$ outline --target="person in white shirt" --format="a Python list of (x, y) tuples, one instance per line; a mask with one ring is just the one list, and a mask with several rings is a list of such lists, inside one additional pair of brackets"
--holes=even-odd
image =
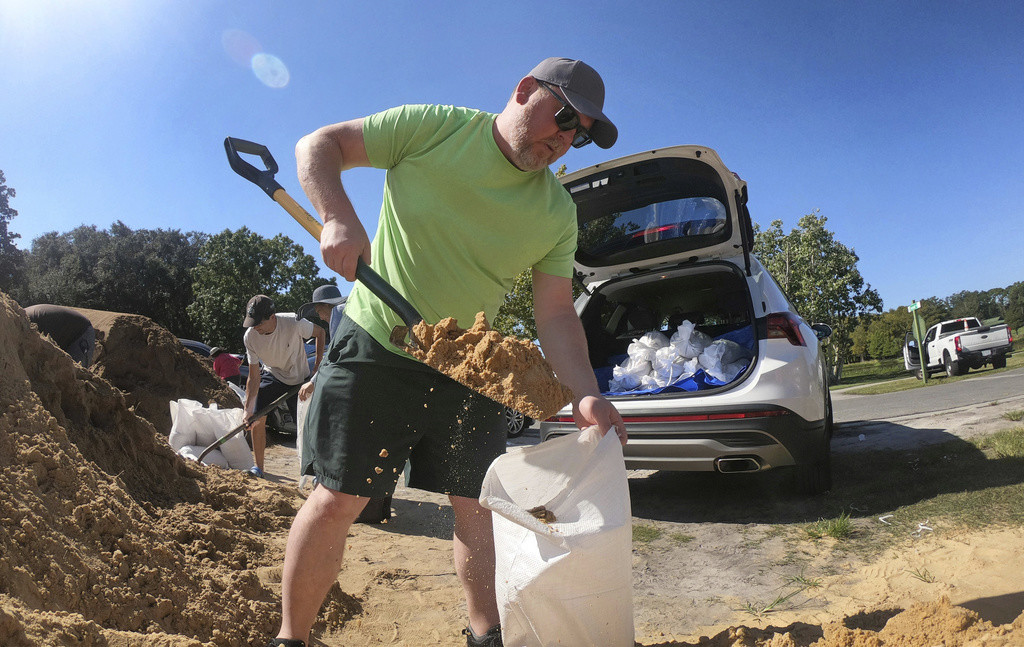
[[(267, 295), (256, 295), (248, 302), (243, 326), (247, 328), (244, 337), (249, 369), (246, 385), (245, 422), (250, 428), (255, 465), (250, 472), (259, 478), (263, 476), (266, 435), (266, 416), (255, 418), (254, 413), (285, 393), (291, 387), (305, 383), (318, 368), (323, 355), (325, 334), (322, 328), (291, 313), (277, 313), (273, 302)], [(315, 338), (315, 363), (311, 372), (307, 359), (304, 339)], [(294, 418), (296, 414), (297, 393), (288, 398), (288, 406)], [(269, 371), (269, 376), (261, 373), (261, 362)]]

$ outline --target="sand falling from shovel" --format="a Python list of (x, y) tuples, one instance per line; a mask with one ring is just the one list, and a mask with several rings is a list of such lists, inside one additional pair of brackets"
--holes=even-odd
[[(551, 367), (535, 344), (526, 340), (504, 336), (490, 328), (484, 313), (479, 312), (471, 329), (461, 329), (454, 318), (444, 318), (434, 326), (421, 321), (409, 331), (404, 327), (397, 327), (392, 336), (392, 341), (418, 359), (464, 385), (500, 403), (537, 420), (543, 420), (553, 415), (573, 399), (572, 391), (558, 381)], [(407, 344), (403, 341), (408, 331), (419, 348)]]

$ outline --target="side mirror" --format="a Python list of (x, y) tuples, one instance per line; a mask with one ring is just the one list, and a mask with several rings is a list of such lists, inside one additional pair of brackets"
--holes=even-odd
[(811, 325), (811, 327), (814, 331), (819, 341), (823, 341), (829, 338), (833, 334), (833, 329), (829, 325), (822, 323), (816, 323)]

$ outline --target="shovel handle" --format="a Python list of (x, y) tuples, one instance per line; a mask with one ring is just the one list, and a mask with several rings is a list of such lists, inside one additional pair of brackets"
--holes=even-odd
[[(292, 396), (298, 393), (303, 384), (292, 386), (273, 401), (254, 413), (251, 419), (256, 420), (265, 416), (277, 407), (282, 405)], [(197, 459), (201, 465), (205, 457), (212, 451), (223, 445), (230, 439), (245, 429), (247, 425), (244, 421), (242, 424), (236, 427), (216, 440), (204, 449)]]
[[(274, 178), (279, 168), (268, 148), (264, 145), (228, 136), (224, 143), (231, 168), (241, 176), (257, 185), (285, 210), (316, 239), (320, 241), (323, 225), (296, 202)], [(397, 314), (410, 329), (422, 320), (422, 316), (406, 299), (360, 258), (357, 263), (356, 278)], [(241, 158), (238, 152), (260, 156), (266, 168), (261, 171)]]

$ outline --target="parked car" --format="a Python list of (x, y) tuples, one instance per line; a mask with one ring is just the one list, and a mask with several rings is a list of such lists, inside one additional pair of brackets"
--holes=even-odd
[(520, 436), (525, 430), (533, 425), (535, 421), (531, 418), (509, 407), (504, 407), (504, 418), (508, 428), (507, 437), (514, 438)]
[(905, 368), (915, 374), (918, 379), (922, 379), (924, 369), (930, 374), (943, 371), (950, 377), (967, 373), (971, 369), (980, 369), (986, 364), (991, 364), (993, 368), (1004, 368), (1013, 346), (1012, 332), (1007, 324), (984, 326), (975, 316), (945, 321), (928, 328), (922, 341), (925, 357), (923, 368), (916, 342), (911, 332), (906, 334), (903, 351)]
[[(753, 238), (746, 183), (729, 170), (712, 148), (679, 146), (620, 158), (569, 174), (560, 179), (577, 204), (579, 239), (575, 268), (586, 290), (576, 301), (599, 384), (624, 417), (630, 439), (624, 450), (627, 468), (734, 473), (789, 467), (801, 492), (818, 494), (831, 488), (830, 442), (834, 423), (825, 362), (819, 343), (833, 332), (827, 324), (808, 325), (752, 252)], [(706, 348), (689, 363), (676, 381), (654, 382), (653, 368), (644, 386), (624, 388), (631, 353), (647, 334), (680, 335), (686, 329), (690, 340), (707, 340)], [(540, 424), (542, 441), (577, 431), (569, 407)], [(711, 369), (703, 361), (711, 344), (737, 352), (730, 364)], [(676, 371), (674, 359), (666, 368)]]

